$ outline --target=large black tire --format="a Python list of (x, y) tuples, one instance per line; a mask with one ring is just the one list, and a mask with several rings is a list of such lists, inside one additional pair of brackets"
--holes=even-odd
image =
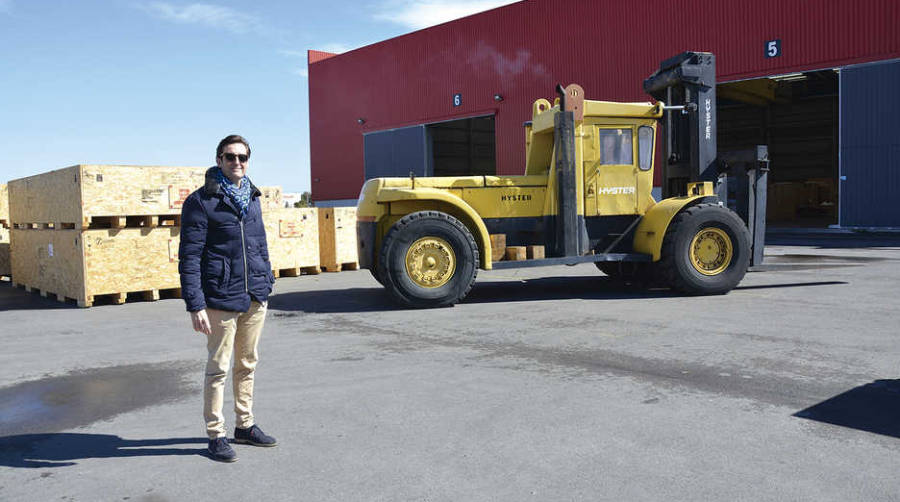
[(665, 283), (674, 289), (690, 295), (708, 295), (725, 294), (734, 288), (743, 278), (749, 265), (751, 251), (749, 231), (743, 222), (733, 211), (715, 204), (701, 204), (687, 208), (677, 215), (670, 224), (663, 241), (659, 270)]
[(369, 269), (372, 276), (377, 282), (383, 286), (384, 286), (384, 282), (379, 273), (379, 269), (377, 265)]
[(406, 306), (421, 308), (450, 306), (462, 300), (472, 288), (477, 274), (479, 255), (477, 244), (466, 226), (452, 216), (438, 211), (419, 211), (405, 216), (393, 225), (384, 238), (378, 263), (378, 273), (383, 284), (397, 301)]

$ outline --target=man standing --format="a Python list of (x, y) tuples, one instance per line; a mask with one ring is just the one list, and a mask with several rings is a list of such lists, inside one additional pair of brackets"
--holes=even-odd
[(254, 373), (258, 358), (257, 347), (264, 323), (268, 298), (274, 282), (268, 253), (259, 197), (261, 193), (246, 176), (250, 153), (249, 143), (241, 136), (229, 135), (220, 142), (216, 151), (216, 165), (207, 170), (205, 185), (190, 195), (183, 204), (179, 268), (183, 298), (190, 313), (194, 330), (207, 336), (208, 357), (204, 385), (204, 414), (209, 440), (209, 454), (215, 460), (233, 463), (237, 458), (227, 439), (223, 412), (224, 386), (231, 357), (235, 353), (232, 375), (236, 422), (234, 442), (263, 446), (276, 446), (276, 440), (262, 432), (255, 423), (252, 408)]

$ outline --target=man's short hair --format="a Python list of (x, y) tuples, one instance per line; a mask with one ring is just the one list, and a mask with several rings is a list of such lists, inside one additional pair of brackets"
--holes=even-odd
[(233, 134), (228, 136), (227, 136), (219, 142), (216, 152), (216, 158), (220, 157), (225, 146), (230, 144), (239, 143), (243, 144), (246, 148), (248, 157), (249, 157), (251, 152), (249, 144), (246, 139), (239, 135)]

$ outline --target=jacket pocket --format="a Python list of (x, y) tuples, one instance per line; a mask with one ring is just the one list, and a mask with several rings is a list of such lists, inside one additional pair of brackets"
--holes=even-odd
[(223, 287), (229, 275), (229, 270), (228, 263), (222, 258), (214, 257), (209, 259), (205, 280), (208, 287), (215, 291), (222, 291)]

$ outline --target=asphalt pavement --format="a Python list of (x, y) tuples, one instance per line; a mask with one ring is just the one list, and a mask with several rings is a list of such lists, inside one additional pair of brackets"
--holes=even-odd
[[(261, 343), (254, 410), (260, 427), (280, 440), (276, 449), (237, 445), (238, 463), (222, 465), (203, 456), (206, 441), (201, 408), (205, 339), (192, 331), (181, 299), (79, 308), (0, 284), (0, 501), (173, 501), (196, 500), (421, 501), (854, 500), (900, 500), (900, 389), (897, 308), (900, 304), (900, 246), (891, 240), (852, 245), (841, 238), (802, 245), (769, 245), (766, 260), (727, 296), (691, 297), (614, 282), (590, 264), (483, 272), (463, 304), (441, 310), (399, 310), (366, 270), (278, 279)], [(233, 429), (232, 400), (226, 395), (228, 431)]]

